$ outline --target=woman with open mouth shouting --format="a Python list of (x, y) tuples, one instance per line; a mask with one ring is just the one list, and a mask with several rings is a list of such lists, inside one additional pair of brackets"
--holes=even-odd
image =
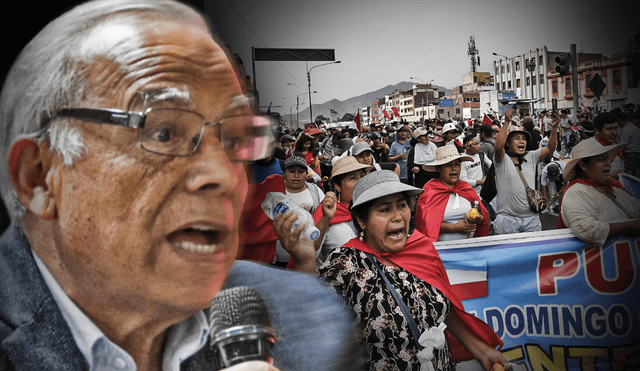
[(485, 322), (465, 312), (463, 305), (452, 290), (442, 263), (432, 243), (417, 230), (410, 236), (411, 203), (423, 190), (401, 183), (394, 171), (382, 170), (368, 174), (358, 181), (353, 189), (350, 209), (359, 236), (329, 254), (319, 269), (320, 277), (338, 293), (354, 312), (358, 340), (366, 345), (367, 355), (366, 369), (405, 370), (454, 370), (450, 345), (443, 331), (448, 330), (465, 348), (467, 358), (476, 358), (487, 371), (498, 362), (510, 370), (509, 362), (495, 347), (503, 343)]

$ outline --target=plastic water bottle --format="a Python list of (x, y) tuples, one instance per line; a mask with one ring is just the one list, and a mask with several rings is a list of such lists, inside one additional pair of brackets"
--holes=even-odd
[(304, 237), (314, 242), (320, 236), (320, 231), (315, 227), (312, 215), (307, 211), (296, 204), (284, 194), (280, 192), (268, 192), (265, 199), (261, 204), (261, 207), (269, 218), (273, 220), (277, 214), (284, 214), (291, 210), (294, 213), (298, 215), (298, 218), (293, 222), (292, 231), (296, 229), (301, 224), (305, 224), (305, 229), (303, 233)]

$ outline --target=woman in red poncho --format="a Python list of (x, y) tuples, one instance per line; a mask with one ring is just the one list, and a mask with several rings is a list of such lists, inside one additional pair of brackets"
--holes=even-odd
[[(428, 182), (424, 187), (425, 193), (420, 196), (416, 211), (415, 228), (432, 241), (443, 241), (459, 239), (470, 237), (480, 237), (489, 235), (489, 217), (487, 212), (474, 189), (466, 182), (459, 179), (461, 161), (471, 161), (470, 156), (460, 155), (454, 146), (448, 145), (436, 149), (436, 161), (422, 167), (427, 171), (438, 171), (439, 177)], [(478, 201), (479, 215), (474, 218), (467, 215), (474, 204), (474, 201)]]
[(320, 231), (320, 236), (315, 242), (315, 246), (316, 250), (322, 249), (318, 255), (318, 263), (322, 262), (329, 252), (342, 245), (356, 236), (351, 214), (349, 210), (349, 205), (352, 200), (352, 190), (354, 186), (373, 166), (359, 163), (357, 159), (353, 156), (346, 156), (335, 163), (332, 169), (331, 177), (331, 181), (336, 196), (335, 197), (328, 191), (326, 197), (337, 201), (327, 203), (331, 206), (326, 206), (323, 200), (323, 207), (318, 207), (313, 215), (315, 224)]
[[(487, 371), (498, 362), (511, 369), (506, 359), (495, 347), (502, 345), (502, 341), (486, 323), (467, 313), (450, 286), (445, 269), (432, 243), (416, 230), (410, 237), (411, 201), (423, 190), (401, 183), (394, 171), (382, 170), (365, 175), (354, 187), (351, 211), (359, 237), (332, 251), (319, 268), (320, 278), (334, 289), (354, 312), (358, 340), (366, 345), (367, 353), (366, 367), (370, 370), (419, 370), (423, 369), (442, 370), (453, 370), (451, 349), (455, 348), (453, 341), (459, 342), (469, 352), (462, 359), (476, 358)], [(445, 330), (455, 337), (447, 339)]]

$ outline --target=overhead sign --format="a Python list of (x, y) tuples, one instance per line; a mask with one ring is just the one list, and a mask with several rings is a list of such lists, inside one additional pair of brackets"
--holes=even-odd
[(335, 61), (335, 49), (302, 49), (292, 48), (252, 48), (254, 55), (254, 61)]
[(605, 82), (602, 79), (598, 73), (596, 73), (589, 83), (588, 86), (597, 98), (599, 99), (606, 86)]
[(439, 102), (440, 107), (454, 107), (454, 100), (450, 99), (440, 99)]

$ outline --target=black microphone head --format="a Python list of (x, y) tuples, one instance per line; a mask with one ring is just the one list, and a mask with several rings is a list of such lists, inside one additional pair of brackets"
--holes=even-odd
[(272, 362), (271, 351), (275, 338), (271, 325), (270, 316), (266, 305), (259, 292), (252, 288), (243, 286), (223, 290), (215, 296), (211, 304), (209, 317), (211, 348), (214, 355), (213, 366), (215, 370), (222, 369), (245, 361), (258, 360)]
[(236, 326), (253, 325), (268, 327), (272, 326), (269, 313), (265, 303), (258, 291), (250, 287), (245, 286), (241, 286), (223, 290), (217, 294), (211, 302), (209, 319), (211, 334), (215, 334), (225, 329)]

